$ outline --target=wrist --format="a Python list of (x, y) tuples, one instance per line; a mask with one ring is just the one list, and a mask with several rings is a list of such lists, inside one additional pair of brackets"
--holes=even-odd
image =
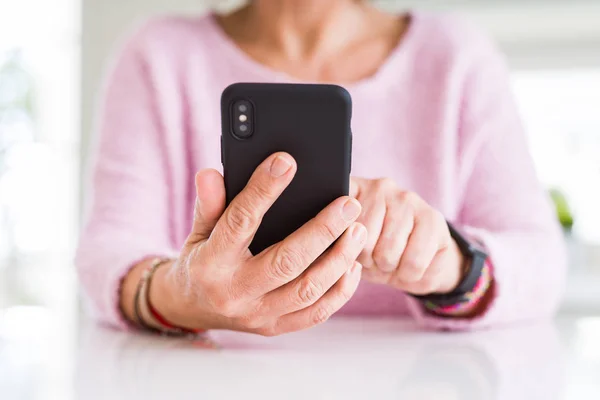
[(138, 323), (135, 311), (135, 300), (136, 294), (141, 278), (151, 261), (147, 260), (143, 261), (131, 268), (128, 273), (123, 279), (121, 286), (120, 293), (119, 307), (124, 318), (131, 324), (136, 324)]
[(446, 294), (451, 293), (456, 289), (463, 279), (468, 268), (469, 259), (461, 252), (454, 238), (447, 250), (447, 265), (451, 267), (447, 269), (448, 272), (446, 276), (447, 277), (436, 292), (436, 294)]
[(427, 300), (424, 304), (426, 309), (435, 314), (448, 317), (472, 318), (481, 314), (487, 309), (490, 302), (494, 295), (494, 290), (493, 269), (491, 263), (487, 262), (481, 270), (481, 274), (473, 290), (465, 295), (464, 301), (459, 303), (443, 306)]
[(172, 260), (169, 264), (157, 269), (153, 276), (152, 283), (149, 288), (148, 299), (149, 305), (159, 314), (172, 325), (186, 329), (197, 329), (198, 327), (194, 325), (187, 313), (188, 308), (184, 304), (185, 296), (177, 286), (173, 271), (173, 264), (178, 261)]
[[(433, 293), (416, 297), (425, 304), (428, 309), (445, 314), (456, 312), (460, 314), (466, 311), (470, 311), (481, 298), (486, 296), (492, 281), (492, 274), (487, 253), (482, 248), (480, 244), (468, 240), (449, 224), (448, 225), (454, 243), (445, 250), (443, 261), (445, 273), (441, 279), (447, 286)], [(462, 267), (459, 267), (460, 263), (462, 257)]]

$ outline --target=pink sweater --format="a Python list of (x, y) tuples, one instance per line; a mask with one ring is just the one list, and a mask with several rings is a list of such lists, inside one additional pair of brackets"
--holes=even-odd
[[(557, 308), (565, 280), (566, 260), (561, 234), (545, 192), (536, 178), (523, 130), (511, 93), (508, 72), (502, 57), (486, 38), (460, 20), (416, 13), (407, 35), (374, 76), (346, 86), (353, 98), (353, 175), (371, 178), (389, 177), (408, 190), (415, 191), (450, 220), (486, 245), (495, 269), (496, 297), (485, 314), (473, 320), (432, 317), (414, 299), (395, 289), (362, 281), (354, 296), (339, 314), (408, 315), (427, 328), (464, 329), (548, 316)], [(82, 286), (99, 320), (123, 327), (118, 305), (119, 283), (132, 265), (148, 256), (176, 254), (189, 232), (193, 213), (195, 171), (209, 167), (220, 169), (220, 94), (227, 85), (239, 81), (290, 82), (292, 78), (255, 62), (242, 52), (220, 29), (212, 15), (193, 18), (162, 18), (148, 23), (128, 40), (110, 72), (100, 117), (88, 221), (83, 230), (76, 261)]]

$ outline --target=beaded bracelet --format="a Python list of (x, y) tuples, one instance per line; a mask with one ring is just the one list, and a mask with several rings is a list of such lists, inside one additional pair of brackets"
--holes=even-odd
[[(205, 332), (202, 330), (195, 330), (178, 327), (168, 322), (152, 305), (150, 301), (150, 288), (154, 274), (158, 268), (174, 260), (162, 258), (156, 258), (151, 264), (143, 273), (137, 288), (134, 301), (134, 311), (138, 324), (145, 330), (168, 336), (180, 336), (197, 335)], [(152, 319), (152, 324), (147, 319), (147, 318)]]

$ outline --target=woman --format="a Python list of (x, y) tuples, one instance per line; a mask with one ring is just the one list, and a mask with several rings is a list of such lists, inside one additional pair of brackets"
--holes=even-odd
[[(225, 16), (208, 15), (200, 18), (165, 18), (148, 23), (127, 42), (110, 75), (102, 115), (93, 184), (95, 189), (89, 222), (83, 231), (77, 261), (81, 282), (101, 320), (124, 327), (129, 324), (163, 332), (184, 333), (216, 329), (229, 329), (272, 335), (304, 329), (326, 320), (335, 313), (410, 316), (426, 328), (467, 329), (549, 316), (556, 308), (565, 277), (565, 258), (561, 234), (547, 198), (535, 176), (519, 118), (509, 88), (509, 77), (501, 56), (488, 41), (459, 20), (416, 13), (399, 16), (380, 12), (363, 0), (254, 0), (242, 9)], [(219, 166), (220, 92), (235, 81), (306, 82), (332, 82), (344, 85), (354, 97), (352, 195), (335, 201), (308, 224), (282, 242), (253, 257), (247, 248), (262, 216), (293, 178), (297, 166), (289, 154), (273, 154), (256, 170), (246, 189), (225, 209), (223, 178), (214, 168)]]

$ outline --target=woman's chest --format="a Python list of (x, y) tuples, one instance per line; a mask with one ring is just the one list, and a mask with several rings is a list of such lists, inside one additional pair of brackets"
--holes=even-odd
[[(447, 112), (435, 108), (433, 103), (426, 111), (417, 104), (412, 103), (405, 97), (389, 95), (374, 99), (361, 97), (353, 93), (353, 107), (352, 130), (353, 135), (352, 158), (352, 175), (368, 178), (391, 178), (402, 188), (416, 192), (431, 202), (435, 202), (446, 183), (451, 165), (455, 164), (452, 150), (455, 146), (456, 131), (451, 120), (447, 120)], [(192, 110), (188, 141), (190, 149), (190, 165), (194, 171), (205, 168), (214, 168), (222, 171), (220, 141), (221, 132), (220, 89), (215, 88), (212, 94), (204, 92), (204, 100), (195, 102), (202, 105), (202, 110)], [(207, 100), (207, 93), (214, 101)]]

